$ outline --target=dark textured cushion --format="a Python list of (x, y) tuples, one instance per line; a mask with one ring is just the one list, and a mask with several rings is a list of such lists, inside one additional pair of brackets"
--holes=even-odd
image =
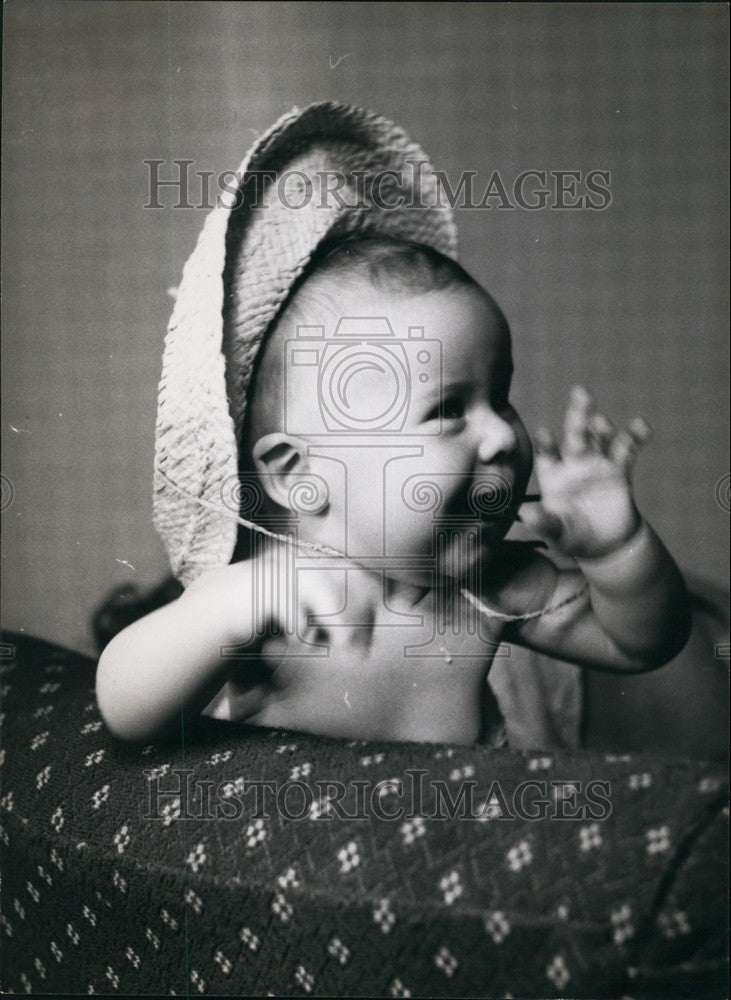
[[(720, 768), (686, 760), (563, 752), (546, 754), (420, 744), (364, 744), (200, 720), (173, 745), (130, 748), (118, 744), (104, 730), (93, 698), (94, 663), (41, 641), (6, 634), (3, 647), (2, 922), (3, 991), (12, 992), (343, 995), (347, 996), (616, 997), (710, 997), (725, 996), (727, 793)], [(376, 782), (400, 778), (408, 789), (422, 771), (419, 815), (388, 820), (375, 814), (408, 805), (408, 796)], [(545, 819), (521, 817), (519, 788), (525, 788), (524, 806), (537, 809), (545, 785)], [(345, 783), (346, 797), (327, 808), (324, 780)], [(259, 816), (250, 781), (272, 781)], [(575, 800), (560, 791), (561, 781), (581, 785)], [(583, 818), (556, 818), (580, 807)], [(277, 790), (288, 817), (272, 803)], [(179, 795), (186, 780), (197, 795)]]

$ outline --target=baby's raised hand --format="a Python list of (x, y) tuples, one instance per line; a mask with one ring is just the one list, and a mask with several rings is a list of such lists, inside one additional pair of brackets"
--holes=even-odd
[(641, 519), (632, 496), (630, 474), (639, 449), (650, 438), (650, 428), (642, 418), (634, 418), (625, 430), (617, 432), (605, 416), (596, 410), (591, 395), (583, 386), (576, 386), (572, 389), (565, 417), (563, 442), (559, 448), (552, 431), (542, 427), (537, 431), (535, 469), (542, 495), (541, 504), (526, 504), (521, 509), (521, 520), (549, 540), (564, 554), (577, 558), (597, 558), (612, 552), (630, 538), (639, 527)]

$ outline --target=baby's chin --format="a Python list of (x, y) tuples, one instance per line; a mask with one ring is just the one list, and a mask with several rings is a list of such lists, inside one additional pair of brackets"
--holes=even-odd
[(495, 557), (514, 522), (514, 518), (502, 518), (483, 522), (474, 529), (469, 529), (454, 536), (439, 559), (440, 569), (447, 577), (459, 581), (480, 579), (481, 572), (488, 567)]
[(434, 553), (428, 570), (420, 571), (413, 570), (390, 574), (414, 585), (426, 587), (456, 582), (470, 587), (470, 581), (475, 586), (482, 573), (492, 562), (512, 524), (512, 519), (487, 522), (468, 529), (441, 530), (435, 538)]

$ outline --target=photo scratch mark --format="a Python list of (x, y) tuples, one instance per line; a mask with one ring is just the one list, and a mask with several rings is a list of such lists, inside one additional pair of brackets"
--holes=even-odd
[(133, 571), (136, 572), (135, 568), (129, 561), (122, 559), (117, 558), (115, 561), (129, 568)]
[(329, 56), (329, 65), (331, 70), (333, 70), (345, 59), (349, 57), (353, 53), (346, 53), (340, 57), (334, 62), (331, 56)]
[(9, 426), (12, 431), (17, 434), (25, 433), (28, 434), (33, 433), (29, 430), (15, 427), (14, 425), (10, 424)]
[(349, 701), (348, 696), (348, 692), (346, 691), (344, 695), (344, 701), (348, 708), (352, 710), (352, 706)]

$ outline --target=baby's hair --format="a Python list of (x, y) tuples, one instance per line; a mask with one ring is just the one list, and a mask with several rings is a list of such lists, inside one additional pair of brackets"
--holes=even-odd
[(302, 285), (314, 275), (323, 276), (337, 274), (342, 277), (365, 278), (373, 287), (414, 294), (443, 289), (457, 285), (477, 287), (475, 280), (455, 261), (429, 246), (377, 235), (324, 240), (316, 250), (303, 273), (291, 290), (288, 301), (292, 299)]

